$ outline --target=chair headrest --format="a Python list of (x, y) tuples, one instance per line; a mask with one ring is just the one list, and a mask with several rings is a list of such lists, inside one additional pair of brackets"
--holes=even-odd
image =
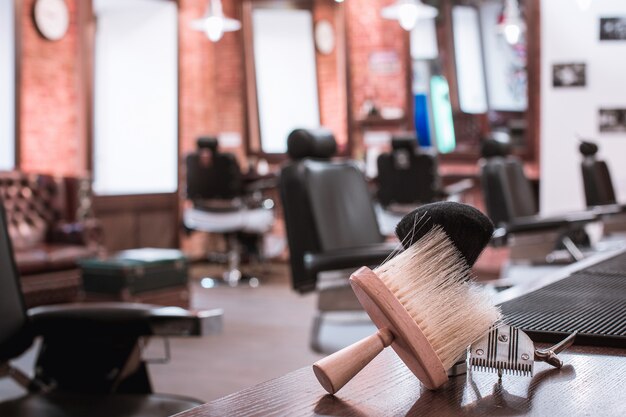
[(391, 140), (391, 145), (393, 150), (406, 150), (410, 152), (414, 152), (417, 147), (417, 137), (410, 135), (403, 135), (401, 136), (393, 136)]
[(487, 139), (482, 142), (481, 148), (481, 155), (483, 158), (500, 157), (506, 156), (510, 154), (510, 145), (506, 143), (501, 142), (494, 139)]
[(289, 134), (287, 141), (287, 152), (291, 159), (297, 160), (308, 157), (324, 159), (329, 158), (335, 154), (337, 149), (336, 141), (332, 132), (325, 128), (317, 128), (315, 129), (296, 129)]
[(582, 141), (579, 146), (579, 150), (583, 156), (591, 156), (595, 155), (598, 151), (599, 150), (598, 145), (592, 142), (586, 141)]
[(200, 149), (208, 149), (212, 151), (216, 151), (218, 147), (218, 139), (215, 137), (199, 137), (197, 140), (197, 148)]

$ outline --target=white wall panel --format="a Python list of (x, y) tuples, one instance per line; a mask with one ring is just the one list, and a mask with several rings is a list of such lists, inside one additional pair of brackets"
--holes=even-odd
[[(581, 157), (578, 150), (578, 135), (596, 140), (600, 148), (600, 156), (606, 160), (610, 168), (618, 200), (626, 203), (626, 133), (599, 133), (598, 108), (626, 108), (626, 41), (599, 42), (599, 17), (626, 17), (626, 1), (594, 0), (588, 10), (582, 12), (575, 1), (567, 0), (541, 1), (542, 70), (541, 101), (541, 213), (548, 214), (581, 209), (585, 206), (584, 192), (580, 167)], [(552, 84), (552, 65), (556, 63), (566, 63), (583, 62), (587, 64), (586, 87), (554, 88)]]

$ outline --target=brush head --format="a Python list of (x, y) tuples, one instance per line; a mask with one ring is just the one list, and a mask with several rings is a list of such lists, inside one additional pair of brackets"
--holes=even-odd
[(465, 355), (468, 346), (488, 333), (492, 325), (499, 321), (502, 313), (492, 304), (489, 293), (471, 281), (471, 267), (489, 240), (493, 231), (493, 224), (479, 211), (467, 205), (448, 202), (422, 206), (404, 218), (397, 227), (397, 234), (406, 249), (371, 272), (364, 267), (351, 276), (351, 283), (357, 297), (376, 325), (390, 330), (395, 338), (391, 345), (413, 373), (430, 389), (436, 389), (447, 381), (446, 371)]
[(437, 226), (443, 230), (452, 242), (467, 264), (471, 267), (490, 240), (494, 230), (493, 222), (481, 212), (472, 206), (453, 202), (438, 202), (421, 206), (404, 217), (398, 224), (395, 231), (405, 249), (419, 241)]
[(448, 236), (441, 225), (434, 225), (421, 239), (387, 262), (375, 269), (375, 273), (401, 304), (429, 341), (445, 369), (449, 369), (464, 353), (468, 345), (483, 336), (501, 317), (499, 309), (492, 304), (490, 295), (485, 289), (472, 282), (470, 269), (463, 256)]

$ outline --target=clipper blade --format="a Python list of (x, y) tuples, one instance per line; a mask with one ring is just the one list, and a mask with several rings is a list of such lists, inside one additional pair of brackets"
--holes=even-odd
[(514, 327), (507, 325), (501, 325), (492, 329), (487, 335), (472, 345), (470, 351), (470, 367), (474, 371), (497, 372), (499, 376), (506, 374), (528, 376), (533, 376), (534, 358), (534, 345), (531, 339), (522, 331)]

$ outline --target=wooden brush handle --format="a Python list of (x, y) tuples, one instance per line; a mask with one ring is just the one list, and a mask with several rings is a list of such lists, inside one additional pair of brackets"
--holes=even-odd
[(376, 333), (349, 346), (317, 362), (312, 366), (317, 379), (328, 393), (333, 394), (340, 389), (381, 352), (386, 347), (392, 343), (394, 337), (389, 329), (383, 328)]

